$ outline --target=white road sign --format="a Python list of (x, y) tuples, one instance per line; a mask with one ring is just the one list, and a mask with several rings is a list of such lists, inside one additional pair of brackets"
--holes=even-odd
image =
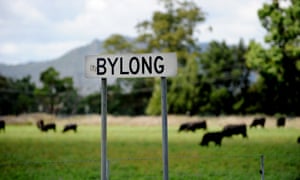
[(177, 60), (176, 53), (153, 53), (149, 54), (127, 54), (105, 55), (94, 55), (85, 57), (85, 76), (89, 78), (98, 77), (98, 78), (113, 77), (121, 77), (125, 78), (140, 77), (162, 77), (175, 76), (177, 72)]

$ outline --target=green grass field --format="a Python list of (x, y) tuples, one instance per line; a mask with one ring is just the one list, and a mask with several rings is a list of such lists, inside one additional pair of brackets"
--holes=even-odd
[[(272, 128), (260, 129), (248, 129), (248, 139), (244, 139), (240, 136), (224, 139), (221, 147), (217, 147), (213, 144), (209, 144), (209, 147), (202, 147), (198, 145), (205, 131), (200, 130), (195, 133), (177, 133), (177, 126), (171, 125), (168, 132), (169, 142), (169, 180), (194, 179), (226, 179), (255, 180), (260, 179), (260, 156), (264, 154), (265, 174), (265, 180), (300, 180), (300, 145), (295, 142), (300, 133), (299, 128), (287, 127), (283, 129)], [(15, 179), (41, 179), (45, 180), (49, 179), (100, 179), (101, 164), (100, 159), (100, 125), (80, 125), (77, 133), (70, 132), (63, 134), (59, 131), (55, 132), (42, 133), (34, 126), (8, 125), (5, 133), (0, 133), (0, 179), (6, 180)], [(131, 179), (137, 180), (156, 179), (162, 179), (162, 159), (161, 126), (136, 126), (108, 125), (108, 155), (110, 180)], [(209, 132), (218, 128), (213, 127)]]

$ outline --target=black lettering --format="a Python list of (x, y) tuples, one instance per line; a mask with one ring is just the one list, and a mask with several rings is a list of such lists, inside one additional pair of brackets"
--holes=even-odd
[(114, 75), (114, 67), (118, 60), (118, 57), (116, 57), (113, 63), (110, 58), (107, 58), (109, 63), (110, 63), (112, 70), (112, 75)]
[(154, 61), (154, 68), (157, 74), (158, 73), (163, 73), (164, 71), (164, 65), (162, 65), (160, 64), (159, 66), (158, 61), (158, 60), (163, 61), (163, 57), (161, 56), (157, 56)]
[(97, 75), (102, 75), (106, 73), (106, 66), (105, 68), (106, 62), (104, 58), (97, 58)]
[(148, 70), (149, 74), (152, 74), (152, 58), (153, 57), (149, 56), (149, 61), (146, 61), (148, 60), (144, 57), (142, 57), (142, 73), (145, 74), (145, 68)]
[(123, 59), (124, 58), (120, 57), (120, 74), (129, 74), (129, 72), (123, 71)]
[[(137, 57), (132, 57), (130, 60), (129, 65), (129, 69), (132, 74), (137, 74), (139, 71), (139, 61)], [(136, 66), (136, 68), (134, 71), (133, 67), (133, 63), (135, 60), (136, 64), (135, 62)]]

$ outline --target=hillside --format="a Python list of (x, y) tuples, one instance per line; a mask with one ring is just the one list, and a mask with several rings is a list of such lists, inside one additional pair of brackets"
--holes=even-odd
[[(100, 81), (97, 79), (89, 79), (84, 76), (84, 59), (86, 55), (91, 55), (98, 54), (103, 52), (102, 42), (98, 40), (93, 40), (90, 44), (80, 47), (74, 49), (68, 52), (62, 56), (58, 58), (49, 61), (32, 63), (17, 65), (0, 65), (0, 71), (2, 75), (16, 79), (19, 79), (25, 76), (30, 75), (32, 79), (32, 81), (38, 85), (40, 85), (39, 79), (40, 73), (44, 71), (49, 67), (53, 67), (60, 73), (60, 77), (64, 77), (68, 76), (73, 78), (74, 86), (78, 89), (79, 93), (85, 95), (90, 93), (95, 92), (100, 89)], [(108, 81), (112, 83), (112, 80)]]
[[(55, 59), (47, 61), (41, 62), (37, 62), (25, 64), (17, 65), (8, 65), (0, 64), (0, 74), (10, 78), (19, 79), (28, 75), (30, 75), (33, 82), (39, 86), (40, 85), (39, 78), (41, 72), (45, 71), (48, 67), (53, 67), (60, 73), (60, 77), (64, 77), (68, 76), (73, 78), (74, 84), (80, 94), (85, 95), (96, 92), (100, 90), (100, 84), (101, 84), (99, 79), (90, 79), (85, 77), (84, 72), (84, 60), (86, 55), (94, 55), (99, 54), (103, 52), (102, 42), (98, 40), (91, 41), (91, 43), (81, 47), (76, 48)], [(201, 48), (205, 50), (208, 44), (209, 43), (200, 43)], [(114, 79), (108, 79), (109, 84), (114, 82)]]

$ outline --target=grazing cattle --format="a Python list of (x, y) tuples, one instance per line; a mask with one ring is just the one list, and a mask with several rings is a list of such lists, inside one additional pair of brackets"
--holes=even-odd
[(260, 127), (264, 128), (266, 119), (263, 117), (259, 118), (255, 118), (252, 122), (250, 126), (250, 128), (258, 126), (262, 126)]
[(180, 132), (184, 130), (186, 130), (187, 131), (189, 126), (190, 126), (191, 123), (184, 123), (182, 124), (181, 124), (178, 130), (178, 132)]
[(232, 135), (236, 135), (241, 134), (245, 139), (247, 136), (247, 128), (245, 124), (240, 124), (238, 125), (226, 125), (223, 129), (223, 136), (226, 137), (231, 137)]
[(209, 132), (205, 134), (204, 135), (200, 144), (202, 146), (208, 146), (209, 142), (214, 142), (216, 146), (219, 145), (217, 146), (221, 146), (222, 139), (223, 137), (223, 133), (221, 132)]
[(0, 120), (0, 131), (4, 130), (3, 131), (5, 132), (5, 121), (4, 120)]
[(66, 126), (65, 124), (63, 131), (62, 132), (64, 133), (68, 131), (73, 130), (75, 132), (77, 132), (77, 124), (67, 124)]
[(190, 131), (194, 132), (198, 129), (205, 129), (205, 130), (207, 129), (207, 125), (205, 120), (203, 121), (189, 122), (181, 124), (178, 130), (178, 132), (185, 131)]
[(279, 128), (280, 127), (284, 127), (285, 125), (286, 118), (284, 117), (279, 117), (277, 120), (277, 127)]
[(300, 135), (297, 140), (297, 143), (300, 144)]
[(56, 125), (54, 123), (50, 123), (45, 125), (43, 120), (39, 120), (37, 123), (37, 127), (43, 132), (49, 132), (47, 131), (52, 129), (55, 133), (56, 131)]

